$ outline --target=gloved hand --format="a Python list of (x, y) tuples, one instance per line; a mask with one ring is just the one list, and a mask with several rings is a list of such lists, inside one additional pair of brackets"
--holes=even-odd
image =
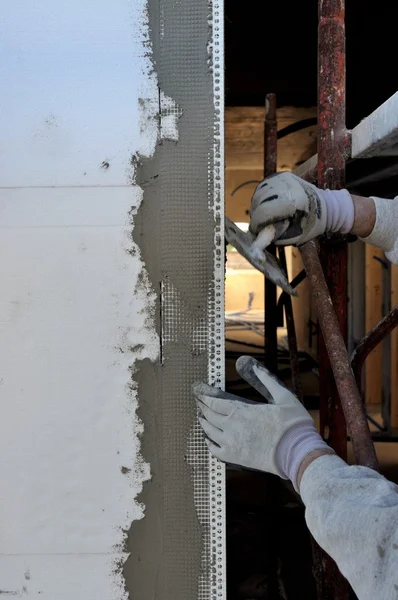
[(270, 403), (264, 404), (243, 399), (203, 383), (194, 384), (193, 391), (201, 414), (200, 423), (207, 437), (206, 442), (213, 455), (222, 461), (279, 475), (282, 479), (290, 479), (297, 490), (297, 476), (303, 460), (315, 450), (331, 450), (317, 432), (312, 418), (296, 397), (266, 369), (256, 360), (248, 356), (242, 356), (237, 360), (236, 369), (241, 376)]
[(328, 190), (322, 190), (289, 172), (281, 172), (266, 179), (258, 185), (252, 198), (250, 213), (250, 231), (257, 236), (271, 225), (279, 224), (279, 232), (274, 240), (277, 245), (300, 245), (323, 234), (328, 231), (347, 233), (351, 231), (354, 221), (354, 206), (352, 198), (347, 190), (332, 191)]

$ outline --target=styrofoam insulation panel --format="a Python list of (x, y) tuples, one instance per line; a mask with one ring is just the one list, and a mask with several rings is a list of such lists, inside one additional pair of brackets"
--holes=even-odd
[[(2, 256), (1, 335), (3, 423), (2, 499), (3, 531), (0, 553), (1, 593), (50, 600), (124, 600), (130, 597), (182, 600), (225, 598), (224, 495), (224, 468), (209, 456), (197, 425), (190, 386), (195, 377), (223, 384), (223, 130), (222, 3), (183, 3), (131, 0), (89, 3), (40, 0), (32, 6), (18, 0), (4, 7), (2, 22), (2, 79), (8, 85), (1, 112), (1, 234)], [(158, 14), (156, 35), (150, 37), (148, 10)], [(142, 554), (136, 552), (140, 528), (148, 532)], [(173, 318), (175, 297), (179, 299), (184, 319)], [(145, 162), (152, 175), (148, 181), (139, 176)], [(152, 43), (157, 34), (157, 59), (152, 61)], [(145, 481), (151, 493), (139, 495)], [(153, 218), (141, 222), (146, 209)], [(153, 246), (149, 257), (144, 245)]]

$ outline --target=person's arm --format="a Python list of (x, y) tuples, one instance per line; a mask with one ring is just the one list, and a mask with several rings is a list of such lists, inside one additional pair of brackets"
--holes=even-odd
[(365, 467), (349, 466), (335, 455), (319, 435), (309, 414), (293, 394), (261, 365), (251, 357), (241, 357), (237, 362), (237, 370), (240, 376), (266, 398), (268, 404), (248, 401), (203, 383), (194, 385), (194, 393), (201, 416), (200, 422), (205, 433), (207, 445), (214, 456), (225, 462), (276, 474), (285, 479), (290, 479), (306, 505), (306, 521), (311, 532), (319, 544), (334, 560), (351, 585), (360, 600), (390, 600), (398, 598), (398, 488), (379, 474)]
[(374, 228), (376, 220), (376, 211), (374, 199), (353, 195), (351, 195), (354, 206), (354, 221), (351, 233), (361, 238), (366, 238), (370, 235)]
[(250, 231), (261, 239), (259, 234), (271, 226), (280, 225), (274, 230), (279, 232), (273, 240), (278, 245), (300, 245), (327, 232), (351, 233), (366, 242), (382, 249), (391, 262), (398, 264), (398, 199), (367, 198), (350, 194), (347, 190), (322, 190), (308, 183), (291, 173), (283, 172), (275, 175), (261, 182), (254, 193), (251, 203), (250, 216)]
[(365, 467), (349, 466), (336, 456), (321, 456), (310, 463), (303, 473), (300, 484), (300, 493), (306, 508), (306, 522), (315, 540), (333, 559), (354, 590), (359, 600), (396, 600), (398, 596), (398, 489), (396, 485), (388, 481), (381, 475)]

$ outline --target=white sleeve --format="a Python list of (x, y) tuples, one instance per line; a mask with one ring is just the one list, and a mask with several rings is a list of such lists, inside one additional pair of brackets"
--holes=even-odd
[(368, 237), (362, 239), (364, 242), (382, 249), (385, 253), (387, 258), (394, 264), (398, 264), (398, 196), (394, 199), (385, 199), (376, 197), (372, 197), (375, 204), (376, 212), (376, 219), (374, 227), (371, 233)]
[(381, 475), (366, 467), (349, 466), (337, 456), (325, 455), (313, 461), (304, 472), (300, 486), (300, 493), (306, 508), (306, 519), (308, 527), (318, 544), (333, 558), (341, 572), (349, 582), (360, 600), (397, 600), (398, 596), (398, 486), (388, 481)]

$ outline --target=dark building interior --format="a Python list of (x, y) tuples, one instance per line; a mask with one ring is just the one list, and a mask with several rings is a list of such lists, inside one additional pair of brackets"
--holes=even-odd
[[(305, 525), (303, 504), (290, 488), (272, 476), (230, 469), (227, 476), (227, 514), (228, 600), (249, 600), (316, 599), (315, 583), (312, 572), (312, 543)], [(273, 2), (225, 0), (225, 45), (226, 107), (264, 106), (265, 94), (272, 92), (277, 93), (277, 106), (314, 107), (317, 102), (317, 38), (318, 0)], [(396, 51), (396, 28), (393, 5), (389, 0), (381, 0), (376, 4), (367, 0), (346, 0), (346, 58), (347, 76), (346, 103), (347, 127), (352, 128), (398, 90), (398, 75), (394, 66)], [(398, 157), (391, 156), (357, 161), (347, 161), (347, 187), (358, 194), (391, 197), (398, 193)], [(241, 395), (247, 394), (248, 390), (243, 389)]]

